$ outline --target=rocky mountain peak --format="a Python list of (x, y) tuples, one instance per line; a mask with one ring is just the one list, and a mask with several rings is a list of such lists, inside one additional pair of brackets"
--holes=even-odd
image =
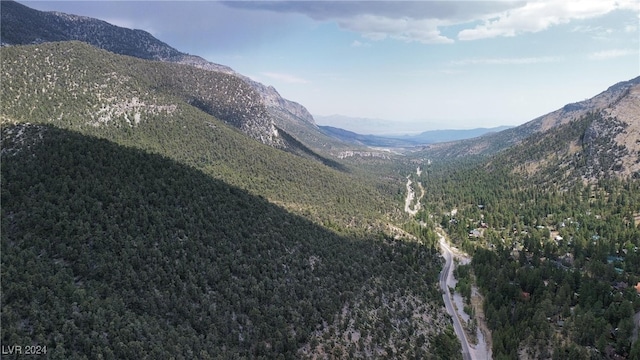
[(189, 65), (208, 70), (221, 72), (239, 77), (252, 87), (258, 94), (261, 98), (264, 105), (268, 108), (280, 113), (284, 112), (295, 118), (316, 126), (315, 121), (307, 109), (302, 105), (293, 101), (283, 98), (274, 87), (265, 85), (235, 71), (231, 67), (210, 62), (198, 56), (184, 54), (167, 60), (168, 61)]
[[(569, 124), (591, 113), (602, 111), (604, 118), (616, 118), (628, 126), (627, 130), (617, 137), (621, 137), (626, 134), (634, 134), (636, 123), (640, 128), (640, 96), (638, 95), (640, 83), (640, 76), (630, 80), (617, 83), (611, 86), (606, 90), (591, 98), (579, 102), (568, 104), (557, 110), (532, 120), (519, 126), (473, 139), (430, 145), (424, 149), (432, 157), (459, 157), (469, 155), (491, 155), (518, 144), (532, 135), (544, 133), (561, 126)], [(630, 145), (633, 140), (624, 140)]]

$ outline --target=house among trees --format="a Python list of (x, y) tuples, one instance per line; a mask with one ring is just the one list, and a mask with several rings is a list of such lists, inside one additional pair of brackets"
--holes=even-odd
[(474, 229), (469, 232), (469, 237), (473, 237), (477, 238), (482, 236), (482, 234), (480, 230), (478, 229)]

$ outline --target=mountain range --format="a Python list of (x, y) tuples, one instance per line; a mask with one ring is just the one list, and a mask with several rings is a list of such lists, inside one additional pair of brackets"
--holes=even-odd
[[(640, 77), (614, 85), (592, 99), (573, 104), (514, 128), (427, 133), (409, 137), (365, 136), (335, 128), (318, 126), (304, 106), (282, 98), (274, 88), (257, 83), (225, 66), (177, 51), (144, 31), (120, 28), (99, 20), (61, 13), (36, 11), (13, 1), (1, 2), (1, 146), (2, 343), (47, 345), (50, 358), (397, 358), (454, 359), (462, 357), (438, 288), (440, 264), (435, 226), (443, 227), (468, 252), (478, 251), (493, 263), (511, 262), (479, 274), (501, 273), (489, 283), (507, 290), (487, 292), (487, 318), (501, 354), (512, 353), (516, 337), (528, 337), (521, 350), (546, 341), (539, 349), (578, 345), (588, 350), (615, 341), (619, 354), (630, 352), (626, 340), (577, 336), (590, 315), (603, 329), (628, 328), (628, 314), (617, 307), (634, 307), (635, 292), (614, 297), (611, 281), (640, 281), (636, 263), (607, 265), (607, 255), (636, 259), (638, 203), (636, 180), (640, 175)], [(500, 326), (514, 326), (533, 319), (542, 331), (505, 333)], [(578, 259), (575, 272), (553, 265), (570, 252)], [(578, 248), (550, 240), (550, 228), (581, 244)], [(552, 327), (551, 316), (571, 324), (561, 331)], [(370, 147), (400, 147), (434, 142), (406, 148), (402, 154)], [(469, 238), (469, 231), (480, 229), (488, 234), (482, 241)], [(401, 211), (406, 202), (415, 205), (416, 215)], [(592, 281), (603, 291), (591, 301)], [(438, 143), (448, 136), (473, 138)], [(585, 219), (572, 230), (572, 216)], [(550, 345), (548, 332), (562, 340)], [(482, 253), (483, 244), (500, 256)], [(544, 297), (544, 309), (531, 308)]]
[[(119, 27), (97, 19), (56, 12), (47, 12), (35, 10), (13, 1), (2, 1), (2, 26), (1, 41), (3, 45), (21, 45), (57, 41), (81, 41), (117, 54), (126, 55), (144, 59), (183, 64), (219, 73), (227, 74), (240, 78), (257, 94), (266, 111), (258, 122), (262, 129), (249, 135), (265, 143), (283, 147), (286, 140), (277, 136), (276, 126), (282, 131), (289, 132), (309, 145), (321, 148), (340, 146), (337, 142), (327, 138), (317, 128), (312, 116), (304, 106), (281, 97), (274, 87), (264, 85), (238, 73), (226, 66), (210, 62), (198, 56), (182, 53), (144, 31)], [(287, 144), (287, 148), (295, 148), (294, 144)], [(245, 126), (245, 130), (258, 124)], [(235, 124), (243, 128), (240, 123)], [(306, 148), (301, 152), (307, 152)]]
[[(522, 142), (526, 138), (535, 134), (545, 133), (550, 134), (552, 130), (562, 125), (568, 124), (589, 113), (596, 112), (602, 112), (606, 118), (615, 117), (629, 126), (627, 132), (628, 136), (617, 136), (614, 141), (619, 145), (629, 147), (629, 154), (634, 156), (637, 149), (634, 142), (638, 135), (637, 125), (638, 121), (638, 91), (640, 84), (640, 76), (630, 80), (617, 83), (606, 90), (590, 99), (566, 105), (562, 108), (542, 116), (516, 127), (470, 140), (429, 145), (426, 151), (436, 157), (454, 157), (470, 155), (491, 155), (511, 147)], [(627, 164), (631, 160), (625, 160)]]
[(320, 129), (326, 134), (339, 139), (348, 143), (373, 147), (406, 148), (410, 148), (422, 145), (466, 139), (477, 137), (490, 133), (498, 132), (510, 128), (509, 126), (504, 126), (492, 128), (481, 128), (461, 130), (435, 130), (427, 131), (414, 135), (364, 135), (332, 126), (322, 126), (321, 124)]
[[(277, 125), (262, 97), (240, 76), (185, 64), (126, 56), (74, 40), (1, 47), (2, 133), (2, 343), (44, 345), (50, 358), (313, 358), (330, 352), (337, 356), (351, 352), (360, 356), (392, 356), (405, 353), (425, 358), (432, 351), (456, 359), (456, 337), (450, 332), (437, 287), (438, 257), (435, 247), (402, 231), (389, 235), (390, 222), (404, 221), (393, 200), (404, 186), (400, 174), (385, 178), (364, 176), (362, 170), (315, 152)], [(2, 31), (4, 43), (12, 11), (2, 2)], [(52, 33), (63, 14), (56, 14), (47, 20)], [(297, 119), (296, 126), (313, 130), (313, 124)], [(31, 11), (15, 21), (29, 23)], [(326, 147), (338, 142), (329, 138)], [(39, 31), (46, 33), (47, 21)]]
[(534, 133), (521, 140), (517, 146), (513, 146), (499, 157), (509, 164), (520, 164), (519, 170), (526, 174), (545, 174), (546, 180), (559, 181), (564, 178), (569, 182), (577, 180), (594, 182), (606, 178), (640, 178), (640, 77), (619, 83), (593, 98), (579, 103), (567, 105), (562, 109), (534, 120), (521, 130), (537, 129)]

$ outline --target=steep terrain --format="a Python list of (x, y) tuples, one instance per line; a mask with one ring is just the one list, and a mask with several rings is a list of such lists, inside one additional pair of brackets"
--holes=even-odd
[[(380, 192), (371, 190), (374, 180), (355, 179), (342, 165), (327, 159), (322, 159), (330, 168), (317, 161), (318, 156), (293, 138), (263, 131), (256, 132), (255, 136), (273, 135), (275, 141), (287, 142), (300, 150), (301, 155), (316, 158), (307, 159), (284, 152), (251, 140), (226, 124), (251, 124), (268, 117), (267, 111), (253, 90), (237, 77), (184, 65), (144, 60), (113, 54), (79, 42), (63, 42), (1, 48), (2, 102), (0, 121), (3, 125), (18, 123), (49, 124), (112, 140), (118, 143), (157, 153), (198, 168), (215, 177), (281, 204), (299, 213), (304, 213), (319, 221), (339, 220), (342, 225), (369, 226), (370, 219), (383, 217), (393, 211), (390, 201)], [(249, 132), (257, 128), (255, 124), (244, 131)]]
[(473, 139), (440, 144), (434, 144), (425, 148), (424, 155), (441, 158), (446, 157), (458, 157), (470, 155), (479, 155), (484, 156), (494, 154), (519, 143), (523, 140), (532, 135), (545, 132), (578, 119), (590, 112), (595, 112), (603, 110), (609, 113), (618, 115), (620, 121), (630, 124), (637, 123), (638, 112), (634, 113), (634, 107), (637, 107), (637, 90), (640, 83), (640, 77), (616, 84), (594, 97), (590, 99), (575, 103), (566, 105), (562, 108), (533, 120), (517, 127)]
[[(460, 357), (460, 346), (451, 329), (436, 282), (441, 260), (435, 249), (434, 225), (442, 226), (460, 247), (475, 255), (470, 265), (486, 301), (486, 318), (493, 337), (493, 353), (499, 358), (608, 358), (640, 356), (640, 343), (632, 340), (634, 312), (640, 311), (640, 299), (632, 285), (640, 282), (640, 192), (639, 175), (640, 78), (617, 84), (593, 99), (568, 106), (515, 129), (468, 141), (434, 146), (401, 161), (387, 153), (354, 150), (320, 133), (303, 108), (280, 98), (275, 89), (256, 84), (226, 68), (189, 55), (177, 54), (146, 34), (68, 15), (34, 12), (13, 2), (2, 3), (2, 37), (35, 44), (4, 46), (0, 51), (1, 203), (2, 343), (47, 345), (50, 358), (406, 358), (451, 359)], [(398, 205), (406, 198), (405, 184), (425, 187), (416, 216), (409, 220)], [(85, 41), (50, 42), (89, 34)], [(317, 152), (317, 148), (341, 156), (339, 161)], [(20, 11), (4, 12), (7, 4)]]
[(353, 146), (326, 135), (320, 131), (313, 118), (313, 117), (305, 107), (293, 101), (282, 98), (274, 87), (265, 85), (239, 73), (228, 67), (210, 62), (198, 56), (184, 54), (179, 57), (165, 60), (183, 64), (190, 65), (202, 69), (220, 72), (239, 77), (248, 84), (260, 97), (262, 102), (278, 128), (292, 135), (306, 145), (321, 153), (335, 156), (340, 151), (353, 148)]
[(279, 147), (286, 147), (300, 154), (308, 152), (297, 148), (278, 136), (276, 127), (289, 133), (317, 151), (325, 149), (329, 154), (333, 148), (345, 149), (346, 145), (327, 137), (318, 130), (310, 113), (301, 105), (281, 97), (273, 87), (264, 85), (238, 73), (226, 66), (210, 62), (198, 56), (182, 53), (144, 31), (118, 27), (97, 19), (56, 12), (43, 12), (32, 9), (13, 1), (2, 1), (2, 6), (0, 26), (1, 30), (0, 37), (3, 45), (20, 45), (59, 41), (81, 41), (117, 54), (133, 56), (144, 59), (185, 64), (199, 68), (238, 77), (252, 88), (267, 111), (258, 122), (246, 123), (239, 119), (234, 124), (253, 137), (265, 143)]
[[(175, 106), (157, 104), (157, 95), (170, 94), (203, 111), (238, 128), (249, 136), (276, 147), (286, 148), (285, 142), (278, 136), (278, 132), (260, 99), (251, 88), (237, 77), (217, 72), (201, 71), (184, 67), (114, 56), (81, 43), (47, 43), (23, 48), (5, 48), (2, 66), (8, 84), (6, 103), (8, 113), (30, 114), (37, 109), (48, 116), (50, 121), (56, 118), (90, 116), (83, 125), (98, 126), (102, 123), (106, 125), (114, 118), (122, 115), (126, 122), (135, 125), (148, 115), (163, 112), (169, 116), (175, 110)], [(71, 105), (66, 100), (76, 100), (84, 96), (85, 104), (95, 108), (94, 114), (68, 112), (65, 117), (63, 107)], [(16, 84), (14, 78), (21, 70), (26, 83)], [(115, 92), (125, 92), (130, 98), (119, 97)], [(147, 79), (136, 79), (143, 76)]]
[[(484, 312), (492, 338), (492, 353), (497, 358), (553, 358), (634, 359), (640, 357), (640, 344), (633, 335), (635, 315), (640, 309), (640, 298), (633, 285), (640, 282), (640, 133), (640, 79), (636, 78), (613, 86), (593, 99), (569, 106), (525, 125), (521, 132), (534, 131), (505, 150), (492, 155), (445, 158), (429, 157), (421, 179), (425, 188), (425, 211), (416, 215), (425, 222), (435, 218), (457, 245), (473, 255), (473, 260), (466, 270), (474, 274), (461, 281), (467, 284), (476, 282), (485, 299)], [(460, 142), (460, 148), (464, 154), (468, 142)]]
[[(312, 358), (328, 354), (335, 356), (427, 357), (434, 353), (450, 359), (459, 351), (450, 331), (435, 282), (439, 263), (436, 249), (425, 241), (404, 242), (393, 239), (381, 233), (394, 210), (391, 184), (353, 174), (338, 162), (329, 167), (252, 140), (239, 131), (248, 118), (260, 120), (268, 112), (254, 90), (236, 76), (190, 66), (117, 55), (80, 42), (55, 42), (1, 48), (2, 104), (0, 112), (2, 131), (2, 342), (47, 345), (50, 358), (212, 358), (257, 357)], [(296, 142), (284, 132), (283, 141)]]
[(115, 26), (103, 21), (92, 18), (57, 12), (44, 12), (35, 10), (14, 1), (1, 1), (1, 40), (3, 45), (19, 45), (74, 40), (86, 42), (114, 53), (152, 60), (166, 60), (180, 58), (183, 54), (164, 43), (156, 39), (150, 34), (144, 31), (127, 29)]
[(1, 164), (2, 343), (45, 346), (50, 359), (147, 358), (205, 359), (212, 358), (280, 358), (291, 359), (346, 356), (375, 357), (454, 358), (459, 349), (447, 328), (449, 320), (444, 314), (436, 282), (439, 263), (436, 249), (419, 242), (408, 242), (370, 233), (343, 237), (248, 192), (169, 158), (49, 125), (3, 124)]
[[(577, 118), (557, 119), (551, 131), (540, 131), (523, 140), (520, 144), (511, 148), (496, 158), (492, 163), (519, 164), (515, 170), (541, 182), (569, 183), (577, 180), (593, 182), (605, 178), (640, 178), (640, 77), (631, 82), (620, 83), (587, 103), (601, 106), (590, 112), (585, 112)], [(538, 124), (549, 124), (551, 116)], [(616, 88), (624, 89), (620, 95)]]

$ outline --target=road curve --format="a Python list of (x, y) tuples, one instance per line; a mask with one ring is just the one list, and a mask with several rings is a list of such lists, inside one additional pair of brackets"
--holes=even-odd
[(443, 292), (443, 297), (446, 309), (453, 319), (453, 325), (455, 333), (461, 342), (463, 359), (466, 360), (473, 360), (471, 353), (468, 339), (453, 304), (451, 294), (447, 282), (449, 275), (453, 270), (453, 255), (451, 250), (443, 236), (439, 234), (440, 238), (440, 245), (443, 257), (444, 257), (446, 262), (440, 275), (440, 286)]

